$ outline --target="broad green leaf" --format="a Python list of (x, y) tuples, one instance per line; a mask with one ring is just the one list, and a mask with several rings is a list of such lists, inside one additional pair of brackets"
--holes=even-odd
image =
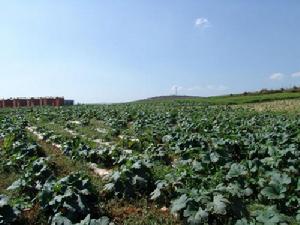
[(73, 225), (73, 223), (67, 218), (61, 215), (63, 214), (60, 213), (56, 213), (58, 214), (55, 214), (51, 221), (51, 225)]
[(247, 170), (245, 166), (240, 164), (235, 163), (233, 164), (232, 164), (230, 169), (226, 177), (228, 179), (235, 178), (241, 176), (243, 176), (247, 174)]
[(261, 194), (265, 196), (269, 199), (273, 200), (278, 199), (282, 199), (286, 196), (283, 193), (286, 189), (278, 185), (272, 185), (274, 186), (269, 186), (264, 188), (261, 192)]
[(173, 201), (171, 207), (171, 213), (175, 213), (185, 208), (189, 200), (186, 194), (183, 195), (179, 198)]
[(267, 225), (275, 225), (280, 223), (281, 222), (285, 222), (282, 219), (282, 217), (278, 212), (276, 209), (276, 207), (268, 207), (268, 208), (264, 210), (259, 212), (258, 216), (256, 217), (257, 221)]
[(243, 218), (243, 219), (239, 220), (234, 224), (236, 225), (249, 225), (249, 224), (247, 220), (248, 219)]
[(0, 195), (0, 208), (1, 208), (6, 205), (8, 204), (8, 199), (9, 201), (8, 197), (4, 196), (5, 195)]
[(222, 215), (226, 215), (227, 211), (226, 212), (226, 208), (229, 203), (229, 201), (221, 195), (217, 195), (215, 196), (214, 197), (213, 202), (212, 206), (213, 204), (213, 212), (216, 214)]

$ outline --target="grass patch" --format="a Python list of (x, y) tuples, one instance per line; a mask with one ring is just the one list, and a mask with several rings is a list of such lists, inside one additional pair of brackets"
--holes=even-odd
[(10, 195), (10, 193), (7, 189), (13, 182), (19, 178), (19, 174), (18, 174), (14, 172), (8, 172), (4, 171), (1, 167), (0, 172), (0, 192), (1, 194)]
[(107, 205), (107, 211), (111, 213), (112, 219), (113, 217), (117, 224), (130, 225), (178, 225), (182, 224), (181, 222), (167, 211), (163, 211), (153, 203), (148, 201), (147, 199), (140, 199), (130, 202), (119, 199), (112, 199)]
[(246, 108), (253, 109), (259, 112), (268, 112), (287, 113), (292, 113), (290, 114), (300, 113), (300, 100), (296, 99), (292, 100), (282, 100), (270, 102), (261, 103), (249, 104), (245, 105)]

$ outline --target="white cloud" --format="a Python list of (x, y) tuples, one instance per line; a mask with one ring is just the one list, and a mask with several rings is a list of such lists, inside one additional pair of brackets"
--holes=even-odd
[(207, 89), (217, 91), (225, 91), (229, 89), (227, 86), (223, 85), (207, 85)]
[(271, 75), (270, 75), (269, 79), (276, 81), (283, 80), (283, 79), (285, 75), (281, 73), (275, 73)]
[(296, 72), (290, 75), (292, 76), (290, 77), (295, 78), (300, 78), (300, 72)]
[(230, 89), (226, 86), (221, 84), (222, 85), (207, 85), (199, 86), (185, 87), (174, 85), (171, 87), (171, 91), (174, 92), (175, 92), (177, 88), (177, 91), (183, 92), (180, 94), (197, 93), (210, 93), (215, 94), (224, 92)]
[(171, 88), (171, 91), (179, 90), (183, 90), (183, 87), (175, 85), (174, 84)]
[(205, 18), (199, 17), (201, 18), (197, 18), (195, 21), (195, 27), (200, 28), (206, 28), (211, 26), (211, 25), (207, 18)]
[(177, 85), (173, 85), (171, 88), (172, 93), (175, 94), (179, 94), (177, 93), (185, 88), (182, 87)]

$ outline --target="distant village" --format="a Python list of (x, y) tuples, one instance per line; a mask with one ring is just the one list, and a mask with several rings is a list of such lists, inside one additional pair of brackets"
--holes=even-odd
[(52, 106), (57, 107), (67, 105), (74, 105), (74, 100), (67, 100), (63, 98), (65, 97), (45, 97), (35, 98), (31, 97), (33, 98), (16, 98), (4, 99), (0, 99), (0, 108), (13, 108), (26, 107), (45, 106)]

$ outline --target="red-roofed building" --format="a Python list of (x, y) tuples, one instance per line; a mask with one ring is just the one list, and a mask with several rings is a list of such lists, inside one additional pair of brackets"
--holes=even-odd
[(24, 107), (44, 106), (53, 106), (57, 107), (62, 106), (64, 105), (65, 101), (63, 97), (44, 97), (42, 98), (24, 98), (6, 99), (0, 100), (0, 108), (13, 107), (13, 108)]

